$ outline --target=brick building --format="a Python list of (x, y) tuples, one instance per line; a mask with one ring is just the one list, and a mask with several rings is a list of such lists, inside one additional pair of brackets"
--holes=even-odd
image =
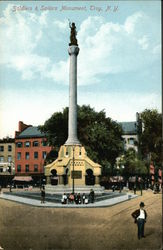
[(12, 179), (15, 173), (15, 140), (12, 138), (7, 137), (0, 140), (0, 185), (4, 187), (11, 183), (11, 179)]
[(50, 151), (51, 151), (52, 147), (48, 146), (47, 141), (45, 134), (40, 131), (37, 127), (29, 125), (27, 125), (20, 121), (19, 124), (19, 131), (15, 131), (15, 176), (14, 181), (23, 181), (27, 180), (28, 181), (33, 180), (35, 184), (36, 183), (39, 184), (41, 180), (44, 176), (44, 162), (47, 155)]

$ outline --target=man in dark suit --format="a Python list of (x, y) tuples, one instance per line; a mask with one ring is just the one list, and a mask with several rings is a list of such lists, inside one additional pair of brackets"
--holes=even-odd
[(135, 223), (137, 223), (138, 229), (138, 239), (142, 238), (140, 237), (145, 237), (144, 234), (144, 225), (146, 221), (147, 215), (147, 213), (144, 208), (145, 204), (144, 206), (144, 202), (141, 202), (140, 205), (140, 209), (135, 210), (132, 214), (131, 214), (134, 219), (135, 219)]

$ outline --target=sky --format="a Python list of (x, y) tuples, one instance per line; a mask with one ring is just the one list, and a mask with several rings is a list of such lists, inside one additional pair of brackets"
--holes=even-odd
[(69, 105), (69, 61), (68, 48), (70, 40), (70, 33), (69, 22), (75, 22), (77, 29), (77, 37), (79, 48), (77, 76), (78, 92), (78, 105), (89, 105), (97, 111), (105, 110), (107, 117), (111, 117), (115, 121), (135, 121), (137, 112), (141, 112), (147, 109), (156, 109), (161, 113), (161, 1), (157, 0), (149, 1), (124, 1), (119, 1), (14, 1), (0, 1), (0, 35), (1, 39), (0, 48), (0, 138), (13, 137), (20, 121), (34, 126), (41, 125), (55, 112), (61, 111)]

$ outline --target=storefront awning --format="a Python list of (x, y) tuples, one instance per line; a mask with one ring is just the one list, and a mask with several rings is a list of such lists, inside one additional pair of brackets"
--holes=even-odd
[(136, 182), (136, 176), (132, 176), (134, 177), (129, 177), (129, 182)]
[(122, 181), (123, 183), (124, 180), (122, 176), (114, 176), (110, 177), (110, 182), (121, 182)]
[(27, 181), (25, 182), (33, 181), (32, 177), (30, 176), (15, 176), (13, 179), (13, 181)]

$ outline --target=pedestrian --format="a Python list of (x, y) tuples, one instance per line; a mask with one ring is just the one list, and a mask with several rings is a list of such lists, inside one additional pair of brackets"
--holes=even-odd
[(88, 204), (88, 197), (85, 198), (85, 203), (83, 204)]
[(145, 209), (144, 208), (145, 204), (144, 206), (144, 202), (141, 202), (140, 205), (140, 209), (135, 210), (132, 214), (131, 214), (134, 219), (135, 219), (135, 223), (137, 223), (138, 229), (138, 239), (141, 239), (143, 236), (143, 238), (145, 237), (144, 234), (144, 224), (146, 223), (147, 213)]
[(81, 196), (79, 192), (77, 196), (78, 202), (78, 204), (81, 204)]
[(62, 196), (61, 203), (63, 204), (67, 204), (67, 196), (65, 192)]
[(115, 189), (115, 186), (113, 184), (112, 186), (112, 190), (114, 193)]
[(68, 198), (68, 202), (70, 203), (74, 203), (74, 195), (75, 194), (71, 193)]
[(41, 203), (45, 203), (45, 190), (44, 185), (41, 190)]
[(136, 182), (134, 185), (134, 194), (136, 194)]
[(75, 204), (78, 204), (78, 198), (77, 194), (74, 194), (74, 198)]
[(85, 203), (86, 196), (85, 193), (83, 193), (82, 197), (82, 201), (84, 205)]
[(91, 189), (90, 192), (89, 196), (90, 198), (91, 203), (94, 203), (94, 197), (95, 195), (93, 189)]

